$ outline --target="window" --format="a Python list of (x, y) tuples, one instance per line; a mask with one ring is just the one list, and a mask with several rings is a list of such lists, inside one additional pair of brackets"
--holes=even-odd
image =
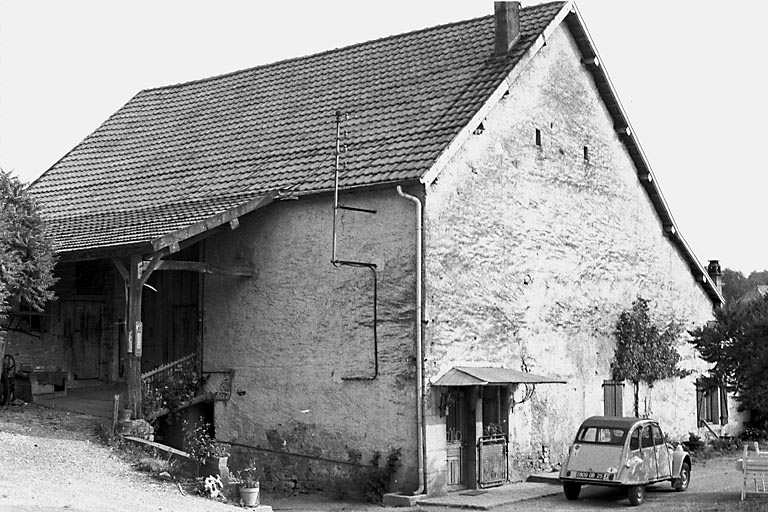
[(638, 450), (640, 447), (640, 428), (635, 428), (632, 433), (631, 435), (630, 442), (630, 450)]
[(641, 448), (649, 448), (653, 446), (651, 434), (651, 430), (649, 426), (645, 426), (642, 430), (641, 437)]
[(623, 444), (626, 433), (625, 429), (609, 427), (586, 427), (581, 429), (577, 436), (577, 441), (587, 443), (619, 445)]
[(728, 423), (727, 394), (725, 388), (718, 386), (707, 380), (703, 379), (699, 379), (696, 384), (697, 408), (697, 424), (701, 424), (702, 421), (715, 424), (724, 425)]
[(664, 438), (659, 426), (654, 424), (651, 427), (653, 439), (655, 445), (662, 445), (665, 443)]

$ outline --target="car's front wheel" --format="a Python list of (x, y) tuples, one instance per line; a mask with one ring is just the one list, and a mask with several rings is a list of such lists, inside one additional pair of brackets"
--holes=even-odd
[(681, 492), (687, 490), (690, 480), (690, 472), (691, 470), (689, 462), (684, 462), (681, 468), (680, 477), (673, 479), (672, 484), (674, 490)]
[(574, 500), (578, 499), (580, 493), (581, 487), (581, 483), (571, 482), (563, 482), (563, 490), (565, 497), (569, 500)]
[(628, 497), (629, 501), (632, 506), (636, 506), (640, 505), (643, 501), (645, 496), (646, 489), (644, 485), (633, 485), (628, 488)]

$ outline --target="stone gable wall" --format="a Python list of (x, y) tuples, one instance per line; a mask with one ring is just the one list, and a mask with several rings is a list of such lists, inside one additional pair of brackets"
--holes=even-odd
[[(483, 123), (484, 131), (471, 137), (426, 192), (426, 375), (433, 380), (455, 365), (494, 365), (561, 378), (568, 384), (537, 384), (533, 398), (510, 411), (510, 456), (521, 471), (540, 463), (543, 446), (548, 448), (554, 463), (563, 457), (578, 424), (587, 416), (603, 414), (602, 381), (608, 378), (615, 345), (613, 331), (618, 316), (639, 295), (651, 300), (658, 319), (681, 319), (688, 328), (711, 319), (712, 305), (667, 237), (602, 104), (588, 72), (580, 65), (580, 56), (567, 31), (561, 25)], [(696, 430), (694, 376), (656, 385), (649, 408), (676, 437)], [(430, 466), (435, 468), (432, 481), (440, 483), (440, 443), (444, 436), (444, 422), (432, 407), (429, 420)], [(698, 372), (705, 366), (681, 339), (683, 365)], [(631, 416), (631, 386), (627, 386), (624, 413)], [(641, 412), (649, 393), (641, 394)], [(437, 401), (439, 391), (433, 388), (431, 398)]]

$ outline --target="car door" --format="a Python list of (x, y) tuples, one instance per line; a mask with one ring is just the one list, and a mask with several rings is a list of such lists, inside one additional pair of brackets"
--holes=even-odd
[(668, 479), (671, 475), (671, 461), (667, 447), (661, 430), (658, 424), (650, 424), (654, 447), (657, 475), (657, 479)]
[(650, 429), (648, 425), (636, 425), (630, 435), (629, 446), (629, 480), (636, 483), (643, 482), (647, 482), (651, 476), (656, 474), (655, 461), (655, 457)]

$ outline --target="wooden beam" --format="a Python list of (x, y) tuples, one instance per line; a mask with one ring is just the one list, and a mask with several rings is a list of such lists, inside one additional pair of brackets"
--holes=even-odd
[(141, 361), (142, 347), (141, 307), (142, 303), (142, 285), (140, 281), (141, 269), (143, 261), (140, 255), (134, 254), (131, 258), (129, 279), (127, 283), (128, 287), (128, 317), (126, 322), (128, 373), (127, 379), (128, 389), (128, 406), (132, 410), (133, 418), (142, 419)]
[(130, 277), (128, 271), (125, 266), (120, 260), (116, 258), (112, 258), (112, 261), (115, 266), (122, 277), (126, 283), (129, 281)]
[(271, 203), (278, 194), (273, 191), (269, 191), (258, 197), (249, 201), (220, 213), (207, 218), (194, 224), (157, 238), (152, 241), (152, 246), (156, 252), (167, 247), (171, 248), (171, 252), (176, 252), (172, 249), (179, 247), (179, 243), (185, 240), (215, 228), (221, 225), (228, 223), (232, 220)]
[(139, 282), (141, 286), (145, 285), (152, 273), (162, 262), (162, 253), (155, 253), (150, 261), (142, 265), (142, 267), (139, 278)]
[(252, 277), (257, 277), (258, 273), (256, 269), (248, 267), (230, 266), (232, 267), (221, 267), (204, 262), (165, 260), (161, 260), (155, 268), (156, 271), (164, 270), (183, 271), (189, 271), (207, 274)]

